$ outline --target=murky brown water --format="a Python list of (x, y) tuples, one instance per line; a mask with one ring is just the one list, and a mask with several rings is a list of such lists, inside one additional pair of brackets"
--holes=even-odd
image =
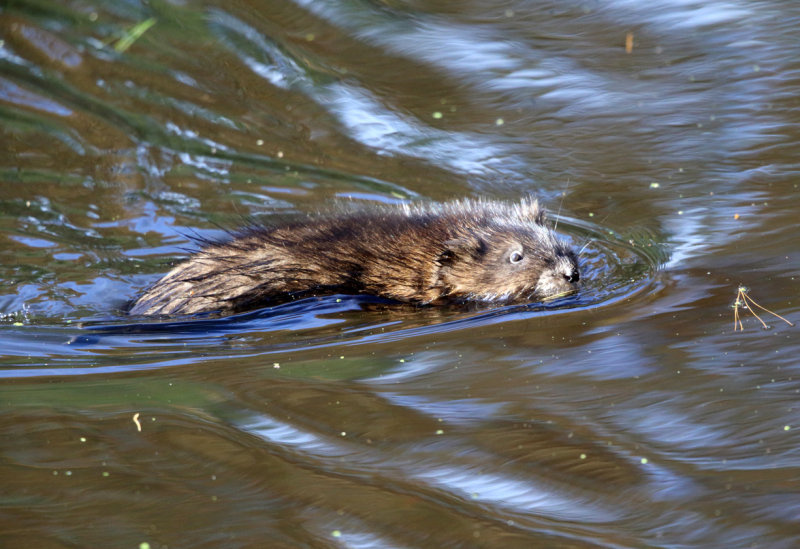
[[(0, 10), (0, 547), (795, 547), (800, 545), (800, 329), (766, 316), (767, 331), (746, 312), (742, 331), (734, 331), (732, 306), (740, 283), (758, 303), (800, 323), (800, 41), (800, 4), (790, 1), (738, 2), (428, 2), (297, 0), (290, 2), (5, 2)], [(191, 246), (186, 234), (214, 235), (247, 217), (314, 211), (343, 196), (369, 202), (484, 196), (511, 200), (533, 192), (562, 215), (559, 225), (584, 252), (581, 296), (545, 306), (463, 310), (386, 309), (354, 296), (311, 299), (229, 318), (131, 324), (120, 308)], [(121, 36), (152, 16), (156, 23), (123, 52), (114, 50)]]

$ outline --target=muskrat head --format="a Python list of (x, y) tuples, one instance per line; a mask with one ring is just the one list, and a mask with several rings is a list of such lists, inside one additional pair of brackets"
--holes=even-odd
[(443, 297), (450, 299), (501, 302), (523, 302), (554, 297), (574, 292), (580, 278), (577, 257), (567, 244), (557, 239), (549, 229), (540, 225), (533, 225), (530, 230), (510, 229), (499, 229), (477, 232), (446, 242), (446, 249), (439, 259), (440, 266), (438, 284), (443, 289)]

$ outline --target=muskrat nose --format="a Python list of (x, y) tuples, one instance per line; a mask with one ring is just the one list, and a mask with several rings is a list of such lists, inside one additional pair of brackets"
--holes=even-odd
[(579, 281), (580, 277), (579, 271), (577, 269), (573, 269), (570, 274), (565, 274), (564, 277), (569, 283), (575, 283)]

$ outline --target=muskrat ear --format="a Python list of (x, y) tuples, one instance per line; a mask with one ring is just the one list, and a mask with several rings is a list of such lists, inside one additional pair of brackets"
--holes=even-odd
[(519, 210), (522, 218), (532, 220), (535, 224), (544, 225), (546, 220), (546, 212), (539, 204), (537, 199), (531, 196), (530, 196), (523, 199), (519, 205)]
[(444, 248), (439, 257), (440, 264), (448, 264), (459, 258), (470, 257), (476, 258), (485, 254), (487, 249), (487, 245), (484, 239), (479, 236), (474, 234), (444, 241)]

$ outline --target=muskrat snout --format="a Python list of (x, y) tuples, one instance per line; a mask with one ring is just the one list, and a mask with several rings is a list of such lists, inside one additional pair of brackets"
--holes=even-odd
[(564, 275), (565, 279), (570, 283), (575, 283), (579, 281), (580, 279), (580, 275), (578, 270), (577, 267), (572, 269), (570, 273)]
[(577, 284), (580, 279), (580, 273), (577, 262), (577, 258), (571, 253), (557, 256), (553, 265), (543, 270), (536, 284), (535, 290), (537, 295), (543, 298), (555, 297), (570, 294), (577, 290)]

